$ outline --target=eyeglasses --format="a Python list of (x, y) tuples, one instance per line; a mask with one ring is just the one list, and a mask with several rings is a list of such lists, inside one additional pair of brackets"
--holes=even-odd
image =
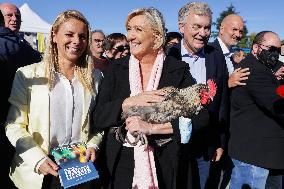
[[(279, 47), (272, 46), (268, 46), (263, 44), (259, 44), (257, 45), (262, 45), (262, 46), (266, 47), (269, 52), (277, 52), (279, 55), (281, 52), (281, 48)], [(258, 46), (262, 49), (264, 49), (260, 46)]]
[(119, 52), (122, 52), (126, 50), (129, 50), (129, 45), (124, 45), (126, 46), (121, 45), (119, 46), (118, 46), (114, 48), (112, 48)]
[(100, 42), (104, 43), (104, 40), (96, 39), (93, 40), (97, 43), (101, 43)]
[(3, 16), (8, 18), (9, 19), (10, 19), (14, 16), (19, 20), (21, 20), (21, 15), (16, 13), (17, 14), (13, 13), (8, 13)]
[(192, 24), (194, 25), (188, 24), (191, 29), (196, 32), (199, 32), (203, 29), (205, 33), (209, 33), (211, 30), (211, 25), (209, 26), (202, 26), (198, 24)]

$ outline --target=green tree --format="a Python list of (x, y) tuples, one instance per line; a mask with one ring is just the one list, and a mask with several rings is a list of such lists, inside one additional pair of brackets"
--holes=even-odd
[[(239, 12), (237, 12), (235, 6), (234, 8), (233, 4), (229, 4), (231, 5), (227, 7), (227, 9), (221, 12), (219, 17), (217, 18), (215, 22), (213, 22), (213, 26), (217, 27), (216, 28), (216, 31), (212, 31), (212, 37), (216, 38), (218, 35), (218, 31), (219, 31), (222, 20), (228, 15), (231, 14), (239, 14)], [(247, 37), (248, 31), (247, 27), (246, 26), (245, 21), (244, 26), (243, 36), (239, 44), (239, 46), (243, 48), (247, 48), (248, 46), (248, 41), (249, 41)]]
[(253, 32), (249, 34), (248, 37), (248, 42), (247, 45), (248, 43), (248, 47), (249, 49), (252, 45), (252, 43), (257, 33)]

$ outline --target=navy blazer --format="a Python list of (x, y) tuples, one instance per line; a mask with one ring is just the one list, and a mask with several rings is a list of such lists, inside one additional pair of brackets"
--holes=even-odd
[[(205, 58), (206, 74), (206, 79), (212, 79), (216, 82), (217, 86), (217, 93), (212, 103), (208, 106), (209, 118), (209, 122), (201, 118), (205, 115), (201, 114), (198, 116), (199, 120), (193, 120), (193, 125), (199, 122), (206, 122), (208, 129), (204, 132), (199, 132), (192, 135), (191, 141), (192, 147), (197, 156), (202, 155), (208, 150), (208, 154), (206, 155), (212, 156), (216, 148), (221, 147), (224, 149), (226, 148), (227, 140), (226, 129), (227, 131), (227, 113), (229, 101), (228, 92), (228, 73), (226, 64), (224, 56), (220, 56), (220, 52), (213, 47), (209, 45), (204, 47)], [(179, 45), (178, 48), (174, 47), (168, 51), (168, 56), (173, 56), (181, 60), (182, 58), (180, 50), (182, 45)]]
[(1, 72), (0, 77), (1, 92), (2, 96), (0, 100), (0, 123), (3, 124), (5, 123), (8, 111), (10, 105), (8, 101), (9, 95), (10, 97), (11, 88), (14, 78), (15, 73), (18, 68), (37, 62), (41, 61), (41, 56), (39, 52), (35, 50), (24, 40), (20, 40), (20, 37), (13, 32), (8, 28), (4, 27), (0, 27), (0, 68)]

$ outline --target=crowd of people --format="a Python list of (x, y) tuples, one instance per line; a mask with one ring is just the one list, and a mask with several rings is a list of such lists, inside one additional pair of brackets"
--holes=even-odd
[[(114, 33), (107, 35), (101, 30), (91, 30), (89, 23), (82, 13), (76, 10), (67, 10), (61, 13), (55, 18), (49, 35), (47, 47), (43, 57), (18, 35), (21, 23), (21, 13), (15, 5), (10, 3), (0, 3), (0, 64), (2, 72), (0, 79), (2, 89), (0, 133), (1, 148), (5, 156), (1, 156), (1, 183), (6, 182), (8, 189), (58, 189), (62, 188), (58, 174), (59, 167), (50, 153), (52, 148), (62, 145), (77, 142), (84, 142), (87, 146), (85, 159), (93, 161), (99, 173), (100, 178), (70, 188), (139, 189), (247, 189), (282, 189), (284, 170), (284, 99), (276, 93), (276, 89), (284, 82), (284, 63), (280, 61), (284, 54), (284, 47), (276, 33), (268, 30), (259, 32), (255, 37), (249, 55), (236, 47), (243, 36), (244, 19), (239, 14), (229, 14), (222, 20), (217, 38), (213, 42), (209, 42), (212, 22), (212, 12), (208, 4), (203, 2), (189, 2), (179, 9), (177, 23), (179, 31), (167, 32), (163, 16), (159, 10), (153, 7), (135, 9), (128, 14), (125, 24), (126, 34)], [(125, 119), (121, 115), (134, 106), (150, 106), (165, 100), (165, 92), (159, 89), (166, 87), (185, 88), (199, 83), (206, 84), (209, 79), (215, 82), (217, 90), (212, 102), (195, 115), (173, 119), (165, 123), (153, 123), (143, 120), (138, 116), (132, 116)], [(146, 144), (136, 138), (140, 134), (146, 136), (148, 143)]]

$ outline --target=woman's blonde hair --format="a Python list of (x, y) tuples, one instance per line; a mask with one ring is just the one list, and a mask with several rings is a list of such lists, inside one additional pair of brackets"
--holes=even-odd
[(140, 8), (133, 11), (129, 13), (127, 17), (125, 26), (126, 26), (127, 29), (130, 20), (134, 17), (140, 15), (145, 15), (151, 26), (152, 31), (153, 30), (155, 34), (159, 35), (161, 38), (161, 39), (157, 45), (157, 48), (159, 48), (163, 46), (165, 42), (165, 39), (166, 31), (164, 19), (160, 11), (155, 8), (152, 7), (148, 8)]
[(87, 20), (79, 11), (75, 10), (68, 10), (59, 14), (56, 18), (52, 26), (51, 31), (49, 35), (49, 39), (48, 44), (44, 57), (45, 68), (46, 68), (45, 72), (48, 82), (49, 89), (52, 90), (55, 84), (55, 71), (60, 72), (58, 60), (58, 51), (56, 43), (53, 41), (53, 37), (58, 31), (61, 25), (71, 19), (75, 19), (81, 21), (86, 25), (87, 29), (87, 38), (88, 44), (85, 50), (79, 59), (76, 63), (75, 68), (75, 74), (86, 89), (93, 93), (94, 92), (93, 87), (93, 82), (92, 75), (93, 65), (91, 56), (90, 47), (91, 41), (90, 28), (89, 24)]

